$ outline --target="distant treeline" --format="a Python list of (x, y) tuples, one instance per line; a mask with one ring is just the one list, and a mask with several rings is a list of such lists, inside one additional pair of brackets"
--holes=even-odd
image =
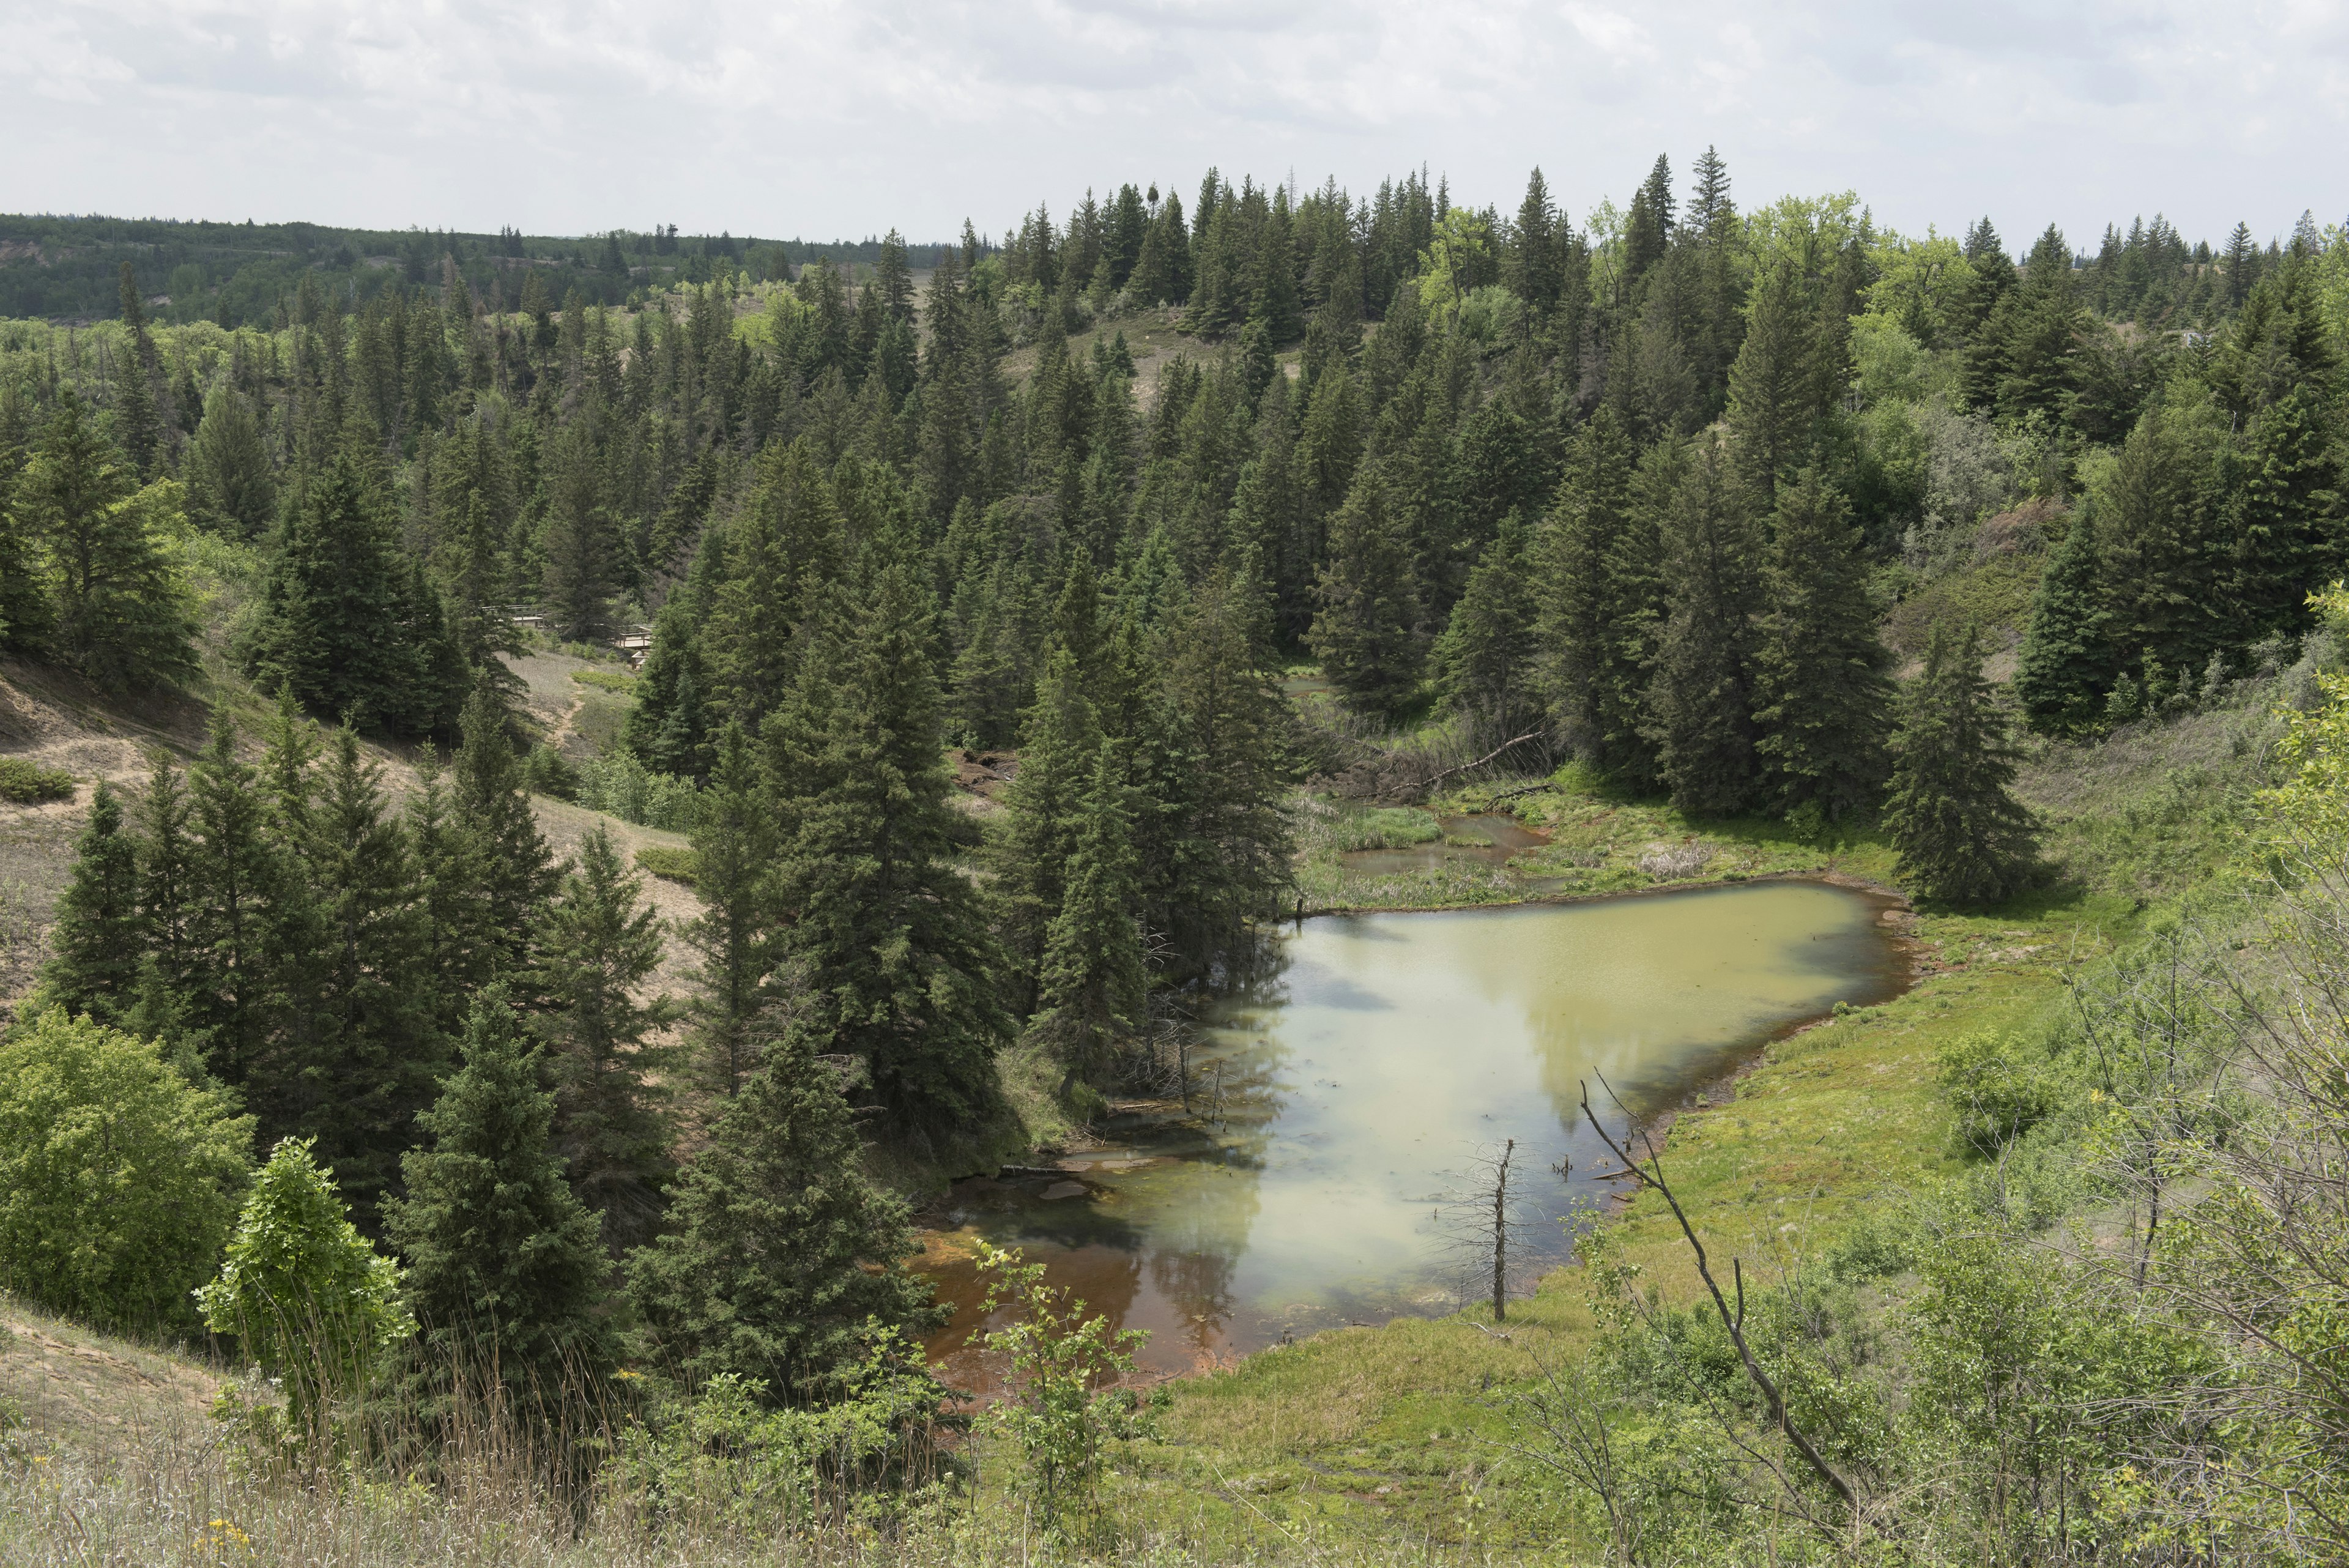
[[(366, 230), (300, 223), (265, 223), (0, 213), (0, 317), (92, 320), (119, 317), (119, 265), (130, 262), (151, 292), (156, 318), (171, 322), (215, 321), (225, 327), (285, 325), (278, 317), (305, 276), (354, 307), (397, 284), (438, 286), (448, 257), (477, 297), (518, 301), (525, 271), (548, 267), (562, 275), (548, 292), (560, 298), (576, 289), (592, 303), (622, 304), (635, 288), (711, 279), (723, 271), (761, 281), (785, 280), (810, 260), (869, 268), (881, 258), (883, 240), (819, 242), (680, 234), (674, 223), (576, 237), (526, 235), (512, 228), (492, 234), (438, 230)], [(916, 266), (928, 266), (937, 244), (910, 246)]]

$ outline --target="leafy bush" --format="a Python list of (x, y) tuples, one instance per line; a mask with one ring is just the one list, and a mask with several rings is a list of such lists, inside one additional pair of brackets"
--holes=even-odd
[(570, 678), (576, 683), (622, 695), (633, 695), (641, 678), (634, 674), (607, 670), (574, 670)]
[(358, 1394), (389, 1346), (416, 1332), (416, 1324), (399, 1300), (399, 1269), (357, 1231), (332, 1184), (331, 1173), (315, 1163), (311, 1141), (288, 1137), (276, 1146), (246, 1199), (220, 1274), (196, 1293), (206, 1323), (214, 1332), (238, 1335), (247, 1354), (281, 1384), (294, 1430), (316, 1435), (317, 1422), (334, 1401)]
[(2079, 1087), (2059, 1064), (2013, 1037), (1979, 1031), (1944, 1043), (1936, 1054), (1940, 1079), (1959, 1116), (1959, 1135), (1976, 1150), (1990, 1156), (2068, 1104)]
[(1133, 1390), (1113, 1386), (1134, 1370), (1133, 1349), (1148, 1338), (1146, 1331), (1113, 1329), (1105, 1316), (1087, 1314), (1085, 1302), (1044, 1282), (1044, 1265), (1028, 1262), (1018, 1250), (999, 1250), (980, 1240), (978, 1268), (988, 1282), (981, 1311), (988, 1315), (1008, 1307), (1017, 1314), (1009, 1324), (980, 1336), (984, 1348), (1009, 1357), (1017, 1391), (987, 1413), (991, 1425), (1016, 1443), (1026, 1463), (1020, 1485), (1037, 1505), (1046, 1527), (1060, 1531), (1092, 1513), (1111, 1442), (1148, 1435), (1149, 1417)]
[(691, 780), (650, 770), (631, 753), (622, 751), (588, 761), (580, 766), (577, 803), (631, 823), (677, 832), (691, 832), (697, 822), (700, 792)]
[(192, 1085), (160, 1058), (157, 1045), (52, 1009), (0, 1047), (0, 1284), (62, 1313), (100, 1325), (149, 1328), (193, 1327), (189, 1293), (213, 1270), (234, 1216), (238, 1194), (248, 1179), (253, 1118), (235, 1115), (219, 1092)]
[(635, 864), (651, 875), (691, 886), (697, 884), (699, 863), (696, 852), (689, 848), (663, 846), (650, 846), (636, 850)]
[(75, 778), (68, 773), (41, 766), (24, 757), (0, 757), (0, 800), (21, 805), (37, 804), (66, 798), (73, 793)]

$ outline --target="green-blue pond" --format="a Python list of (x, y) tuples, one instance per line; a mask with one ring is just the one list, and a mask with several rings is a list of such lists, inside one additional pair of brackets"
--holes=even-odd
[(1121, 1326), (1150, 1330), (1143, 1367), (1184, 1372), (1327, 1327), (1453, 1310), (1465, 1284), (1436, 1217), (1436, 1198), (1462, 1187), (1475, 1158), (1515, 1138), (1515, 1216), (1524, 1222), (1518, 1274), (1526, 1283), (1568, 1255), (1568, 1223), (1619, 1187), (1578, 1107), (1582, 1082), (1619, 1137), (1624, 1121), (1596, 1082), (1602, 1074), (1636, 1121), (1689, 1102), (1775, 1035), (1845, 1001), (1866, 1005), (1895, 994), (1907, 974), (1874, 898), (1817, 883), (1780, 881), (1576, 904), (1313, 918), (1284, 938), (1271, 976), (1214, 1005), (1194, 1052), (1190, 1116), (1170, 1106), (1112, 1118), (1102, 1129), (1112, 1146), (1059, 1159), (1060, 1173), (958, 1183), (923, 1262), (957, 1316), (930, 1345), (950, 1376), (969, 1386), (987, 1380), (986, 1360), (967, 1343), (980, 1323), (968, 1236), (1019, 1247)]

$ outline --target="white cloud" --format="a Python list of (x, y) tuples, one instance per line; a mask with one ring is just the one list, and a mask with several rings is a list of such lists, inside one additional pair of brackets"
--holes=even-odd
[(2085, 244), (2106, 222), (2163, 210), (2191, 234), (2220, 235), (2239, 216), (2278, 233), (2305, 206), (2335, 219), (2349, 208), (2349, 175), (2334, 157), (2349, 112), (2349, 6), (2337, 0), (2262, 0), (2227, 8), (2162, 0), (1889, 5), (1865, 0), (1489, 1), (1475, 5), (1371, 0), (734, 0), (664, 6), (636, 0), (0, 0), (0, 207), (583, 232), (619, 223), (831, 237), (897, 226), (920, 238), (951, 234), (966, 214), (997, 233), (1040, 199), (1061, 213), (1081, 192), (1129, 179), (1191, 192), (1205, 167), (1355, 188), (1425, 163), (1462, 198), (1511, 206), (1535, 162), (1574, 211), (1628, 191), (1661, 150), (1680, 166), (1710, 143), (1728, 159), (1742, 201), (1852, 187), (1896, 226), (1953, 228), (1985, 212), (2018, 240), (2054, 219)]

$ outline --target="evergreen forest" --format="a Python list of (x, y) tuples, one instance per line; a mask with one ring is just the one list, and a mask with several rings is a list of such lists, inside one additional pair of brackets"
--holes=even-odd
[[(2349, 1558), (2349, 1206), (2340, 1175), (2349, 952), (2349, 237), (2333, 226), (2188, 240), (2159, 215), (2088, 235), (1885, 230), (1857, 194), (1742, 202), (1714, 151), (1573, 214), (1538, 169), (1514, 203), (1471, 206), (1422, 171), (1363, 192), (1206, 176), (1040, 204), (1001, 233), (828, 244), (616, 230), (583, 237), (0, 217), (0, 1240), (5, 1327), (209, 1367), (210, 1489), (149, 1510), (120, 1445), (88, 1461), (0, 1375), (0, 1542), (27, 1561), (703, 1562), (841, 1560), (2278, 1563)], [(975, 1400), (928, 1366), (938, 1200), (950, 1183), (1057, 1159), (1121, 1106), (1194, 1103), (1191, 1043), (1216, 998), (1278, 971), (1280, 933), (1309, 914), (1604, 895), (1784, 875), (1836, 878), (1898, 900), (1911, 988), (1773, 1044), (1748, 1077), (1620, 1158), (1623, 1200), (1578, 1232), (1577, 1265), (1453, 1317), (1333, 1332), (1174, 1386), (1133, 1376), (1133, 1344), (1016, 1253), (978, 1249), (1003, 1387)], [(1348, 857), (1444, 839), (1460, 814), (1512, 815), (1542, 841), (1516, 870), (1371, 880)]]

